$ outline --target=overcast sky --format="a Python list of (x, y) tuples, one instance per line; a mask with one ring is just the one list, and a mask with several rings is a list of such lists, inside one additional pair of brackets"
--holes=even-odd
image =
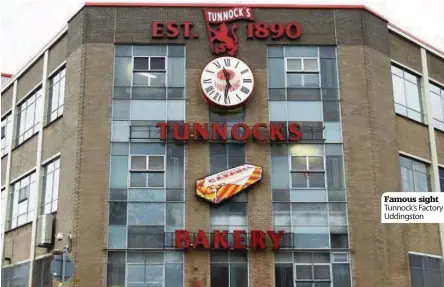
[[(82, 6), (85, 1), (77, 0), (0, 0), (0, 14), (1, 20), (0, 37), (0, 71), (14, 74), (39, 52), (66, 24), (69, 18)], [(96, 2), (161, 2), (166, 3), (170, 2), (197, 3), (269, 3), (316, 4), (363, 4), (379, 13), (391, 22), (439, 49), (444, 51), (444, 0), (319, 0), (293, 0), (281, 1), (259, 0), (247, 1), (213, 0), (191, 1), (172, 0), (141, 1), (89, 0)]]

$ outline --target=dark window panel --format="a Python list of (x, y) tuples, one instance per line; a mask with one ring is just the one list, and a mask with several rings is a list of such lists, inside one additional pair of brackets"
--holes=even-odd
[(281, 100), (286, 100), (286, 89), (284, 88), (270, 88), (269, 91), (269, 100), (271, 101), (276, 100), (274, 101)]
[(219, 263), (215, 264), (211, 264), (211, 286), (214, 287), (226, 287), (230, 286), (229, 283), (229, 269), (228, 264), (222, 264)]
[(351, 287), (351, 283), (350, 268), (349, 264), (333, 264), (332, 268), (333, 276), (333, 286), (350, 287)]
[(171, 57), (184, 57), (185, 55), (185, 46), (173, 45), (169, 45), (168, 48), (168, 56)]
[(335, 47), (329, 46), (322, 46), (318, 49), (320, 49), (320, 57), (321, 59), (332, 58), (336, 58), (336, 54)]
[(337, 73), (336, 60), (334, 59), (322, 59), (320, 60), (321, 68), (321, 86), (324, 88), (336, 88), (338, 87), (337, 78)]
[(128, 226), (128, 248), (163, 248), (165, 239), (164, 234), (164, 227), (133, 226)]
[(113, 98), (116, 99), (130, 99), (131, 95), (131, 87), (114, 87), (114, 91)]
[(127, 204), (123, 202), (110, 202), (109, 205), (109, 224), (112, 225), (126, 225), (127, 217)]
[(121, 201), (126, 201), (127, 199), (127, 189), (110, 189), (110, 200)]
[(267, 53), (268, 58), (282, 58), (284, 57), (283, 46), (270, 46), (272, 47), (268, 47), (268, 55)]
[(248, 287), (248, 266), (247, 264), (237, 263), (231, 263), (230, 266), (230, 287)]
[(321, 89), (317, 88), (288, 88), (287, 91), (287, 96), (289, 101), (320, 101), (321, 99)]
[(133, 87), (132, 90), (132, 99), (137, 100), (155, 100), (166, 99), (166, 88), (160, 87)]
[(166, 68), (165, 62), (166, 58), (164, 57), (150, 57), (150, 70), (165, 70)]
[(293, 281), (294, 283), (293, 276), (293, 265), (291, 264), (276, 264), (275, 269), (275, 282), (276, 287), (284, 287), (293, 286)]
[(336, 122), (340, 121), (340, 118), (339, 101), (334, 100), (336, 101), (324, 101), (323, 104), (323, 113), (324, 121), (327, 122)]

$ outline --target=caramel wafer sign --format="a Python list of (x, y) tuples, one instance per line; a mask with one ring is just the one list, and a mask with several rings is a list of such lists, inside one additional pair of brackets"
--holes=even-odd
[(196, 180), (196, 186), (195, 193), (197, 197), (207, 201), (215, 205), (219, 204), (247, 190), (261, 181), (263, 169), (262, 167), (250, 164), (243, 164), (236, 167), (214, 174)]

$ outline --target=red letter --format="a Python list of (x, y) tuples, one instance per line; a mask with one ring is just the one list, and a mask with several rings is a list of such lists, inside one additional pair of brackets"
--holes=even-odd
[(175, 248), (188, 248), (190, 245), (189, 232), (186, 230), (176, 230), (175, 233)]
[(302, 137), (302, 133), (299, 128), (300, 126), (300, 124), (298, 123), (290, 123), (288, 128), (290, 136), (289, 135), (289, 140), (292, 141), (296, 142), (299, 141)]
[(203, 124), (203, 128), (202, 125), (198, 123), (194, 123), (193, 126), (193, 132), (194, 140), (199, 140), (197, 139), (201, 138), (204, 140), (208, 140), (208, 125), (207, 123)]
[(245, 238), (240, 236), (243, 234), (245, 234), (245, 231), (243, 230), (235, 230), (234, 233), (234, 249), (246, 249), (247, 247), (244, 243)]
[(179, 34), (178, 24), (175, 22), (169, 22), (171, 23), (167, 23), (167, 36), (170, 40), (171, 39), (177, 38), (177, 37)]
[(226, 238), (228, 234), (228, 230), (224, 230), (223, 232), (216, 230), (214, 232), (214, 248), (218, 248), (221, 246), (223, 247), (221, 248), (228, 249), (229, 247), (228, 243), (226, 239)]
[(190, 37), (191, 27), (193, 26), (191, 22), (192, 21), (184, 21), (181, 25), (184, 29), (184, 37), (185, 39), (189, 39)]
[(274, 231), (267, 231), (268, 234), (272, 241), (273, 247), (273, 249), (279, 249), (280, 247), (280, 241), (284, 234), (284, 231), (278, 231), (277, 235)]
[(197, 245), (202, 245), (204, 248), (209, 249), (209, 244), (204, 231), (203, 230), (199, 230), (196, 235), (194, 241), (193, 248), (197, 248), (199, 246)]
[(156, 127), (160, 127), (160, 139), (162, 140), (166, 140), (167, 131), (168, 123), (161, 123), (161, 122), (156, 124)]
[[(231, 130), (231, 134), (233, 139), (239, 141), (243, 141), (247, 140), (250, 136), (250, 130), (248, 125), (244, 123), (238, 123), (234, 124)], [(239, 127), (242, 127), (243, 129), (243, 135), (239, 135)]]
[(260, 248), (261, 249), (266, 249), (265, 238), (265, 234), (263, 231), (257, 230), (252, 230), (251, 233), (251, 247), (252, 249), (256, 249)]
[(188, 123), (184, 123), (183, 135), (181, 135), (179, 134), (180, 128), (180, 124), (178, 123), (174, 123), (173, 126), (173, 136), (175, 140), (188, 140), (189, 138), (189, 125)]
[(264, 128), (266, 128), (268, 126), (264, 123), (258, 123), (254, 125), (253, 130), (253, 135), (254, 139), (262, 141), (266, 140), (266, 137), (261, 136), (260, 130), (259, 129), (263, 127)]
[(278, 124), (270, 123), (270, 138), (272, 141), (276, 140), (276, 136), (278, 139), (279, 140), (285, 140), (285, 138), (283, 134), (282, 133), (281, 129), (283, 126), (283, 124)]
[(222, 124), (222, 128), (218, 123), (213, 123), (212, 126), (212, 138), (213, 140), (217, 140), (217, 133), (222, 139), (223, 140), (227, 141), (227, 128), (226, 124)]
[(163, 24), (159, 22), (152, 22), (152, 38), (163, 38), (163, 36), (164, 36), (162, 32), (163, 32)]

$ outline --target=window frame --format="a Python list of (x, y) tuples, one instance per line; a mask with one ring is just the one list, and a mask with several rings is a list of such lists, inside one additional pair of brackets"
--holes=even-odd
[[(423, 192), (421, 191), (416, 191), (416, 186), (415, 182), (416, 176), (414, 176), (418, 173), (425, 174), (427, 178), (427, 187), (428, 191), (426, 192), (433, 192), (431, 184), (432, 179), (431, 176), (432, 176), (431, 171), (431, 163), (426, 162), (416, 158), (411, 157), (407, 155), (401, 154), (399, 154), (400, 167), (401, 179), (401, 192)], [(404, 191), (403, 180), (402, 171), (403, 173), (403, 168), (409, 170), (407, 171), (412, 172), (413, 187), (413, 191)], [(416, 162), (417, 163), (424, 165), (426, 169), (426, 173), (424, 173), (420, 171), (415, 169), (413, 166)], [(401, 161), (403, 160), (408, 160), (410, 163), (412, 167), (410, 168), (402, 165)]]
[[(44, 109), (43, 104), (44, 96), (41, 84), (40, 84), (34, 89), (17, 104), (17, 109), (16, 118), (17, 122), (16, 127), (17, 125), (15, 136), (15, 146), (18, 146), (25, 142), (39, 132), (40, 125), (42, 125), (41, 118), (36, 118), (43, 115), (41, 114), (44, 113)], [(32, 127), (26, 129), (27, 119), (27, 109), (34, 105), (33, 120)], [(24, 121), (21, 119), (24, 112)], [(23, 124), (23, 132), (21, 132), (22, 128)], [(27, 107), (23, 108), (24, 104)], [(29, 134), (29, 132), (33, 132)], [(30, 100), (33, 99), (33, 101)], [(40, 108), (40, 110), (37, 109)]]
[[(168, 87), (168, 56), (137, 56), (131, 55), (132, 61), (132, 70), (131, 83), (131, 87), (140, 87), (159, 88), (163, 88), (167, 89)], [(151, 85), (151, 77), (147, 77), (148, 79), (148, 84), (146, 85), (134, 84), (134, 74), (136, 73), (160, 73), (164, 74), (164, 85)], [(151, 67), (151, 58), (164, 58), (165, 67), (164, 70), (156, 69), (152, 70)], [(148, 60), (148, 69), (136, 69), (135, 66), (135, 59), (138, 58), (147, 58)]]
[[(8, 203), (7, 225), (5, 230), (12, 230), (19, 227), (27, 224), (33, 220), (30, 216), (34, 210), (34, 206), (31, 205), (36, 203), (38, 192), (38, 187), (36, 186), (37, 180), (37, 176), (36, 171), (32, 171), (16, 180), (10, 184), (10, 190), (8, 196)], [(19, 223), (19, 218), (26, 215), (26, 221), (23, 223)], [(21, 211), (20, 205), (26, 204), (26, 211)], [(20, 195), (23, 190), (26, 190), (26, 197), (20, 197)], [(31, 185), (35, 184), (33, 190), (31, 190)], [(23, 187), (21, 185), (26, 183), (28, 184)], [(37, 194), (30, 194), (34, 191)], [(31, 203), (31, 198), (33, 200)]]
[[(429, 92), (430, 96), (435, 95), (440, 97), (441, 105), (441, 112), (442, 118), (438, 119), (434, 117), (433, 110), (431, 115), (432, 119), (432, 123), (433, 127), (441, 131), (444, 131), (444, 86), (438, 82), (433, 80), (429, 80), (429, 85), (433, 86), (439, 89), (439, 94), (435, 93), (432, 89), (433, 88), (429, 87)], [(434, 123), (436, 121), (440, 123), (440, 125)]]
[[(50, 123), (55, 121), (63, 115), (64, 107), (64, 101), (66, 89), (66, 67), (64, 63), (60, 68), (58, 68), (53, 72), (52, 72), (48, 78), (48, 101), (47, 108), (46, 123)], [(54, 97), (53, 93), (53, 89), (56, 85), (58, 86), (57, 107), (55, 108), (51, 105)], [(55, 84), (53, 81), (55, 77), (59, 77)], [(61, 86), (63, 80), (63, 94), (61, 91)], [(57, 116), (53, 117), (54, 113)], [(60, 106), (60, 101), (62, 103)], [(62, 76), (63, 73), (63, 78)]]
[[(287, 95), (287, 89), (299, 89), (321, 89), (321, 78), (320, 63), (319, 46), (318, 48), (318, 57), (286, 57), (284, 52), (284, 56), (285, 80), (285, 89)], [(288, 74), (294, 74), (301, 75), (301, 86), (288, 86)], [(305, 75), (312, 75), (318, 77), (318, 86), (305, 86)], [(301, 60), (301, 70), (288, 70), (288, 60)], [(317, 70), (305, 70), (304, 68), (305, 64), (305, 60), (317, 60)]]
[[(60, 190), (60, 175), (61, 165), (60, 156), (59, 156), (47, 162), (42, 166), (43, 170), (42, 179), (42, 189), (39, 207), (40, 207), (40, 214), (51, 214), (57, 212), (58, 208), (58, 197)], [(48, 175), (51, 174), (52, 181), (51, 196), (50, 201), (46, 202), (47, 183)], [(54, 165), (52, 170), (48, 174), (47, 170), (50, 164)], [(50, 206), (50, 212), (45, 212), (45, 207), (49, 204)], [(58, 185), (54, 186), (56, 173), (58, 178)], [(57, 190), (57, 199), (54, 199), (54, 194), (56, 188)], [(54, 209), (54, 203), (56, 203)]]
[[(424, 111), (423, 92), (424, 94), (423, 87), (421, 84), (421, 80), (422, 76), (416, 72), (410, 69), (401, 66), (397, 64), (392, 61), (391, 64), (392, 88), (393, 88), (393, 97), (395, 113), (401, 116), (406, 117), (412, 120), (417, 122), (426, 123), (426, 112)], [(408, 105), (408, 99), (406, 85), (406, 81), (412, 84), (416, 85), (418, 93), (419, 111), (415, 109)], [(403, 97), (406, 104), (399, 103), (396, 101), (395, 88), (395, 84), (394, 77), (400, 78), (403, 82)], [(420, 120), (416, 119), (413, 117), (409, 116), (409, 111), (419, 114), (421, 118)], [(407, 74), (416, 78), (416, 84), (404, 76)], [(393, 67), (397, 69), (402, 71), (402, 76), (398, 75), (393, 72)], [(406, 110), (406, 114), (402, 113), (398, 110), (398, 106)]]
[[(325, 151), (323, 155), (304, 155), (306, 156), (298, 155), (288, 155), (289, 160), (290, 176), (290, 189), (327, 189), (326, 166), (326, 162), (327, 162), (325, 153)], [(324, 178), (324, 187), (314, 187), (310, 186), (310, 175), (313, 174), (323, 174)], [(294, 187), (293, 184), (292, 175), (294, 174), (303, 174), (305, 177), (307, 186), (305, 187)], [(293, 169), (292, 162), (292, 158), (294, 157), (301, 158), (305, 157), (306, 164), (306, 168), (305, 170)], [(316, 169), (314, 170), (310, 169), (310, 158), (322, 158), (323, 164), (323, 169)]]
[(1, 123), (1, 128), (5, 130), (5, 136), (1, 138), (1, 158), (9, 153), (10, 141), (11, 136), (12, 132), (12, 112), (9, 112), (2, 118)]

